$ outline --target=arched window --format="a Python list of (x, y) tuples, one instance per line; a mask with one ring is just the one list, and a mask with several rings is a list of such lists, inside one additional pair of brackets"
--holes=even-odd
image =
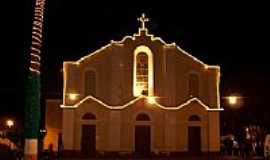
[(86, 96), (91, 95), (95, 95), (96, 93), (96, 76), (94, 71), (90, 70), (89, 70), (85, 72), (85, 94)]
[(200, 121), (200, 117), (196, 115), (191, 115), (188, 120), (189, 121)]
[(138, 115), (137, 114), (136, 121), (150, 121), (150, 119), (148, 115), (143, 113), (142, 113)]
[(197, 74), (193, 73), (189, 75), (189, 95), (193, 97), (199, 97), (199, 78)]
[(136, 88), (139, 88), (141, 90), (141, 94), (144, 95), (148, 95), (148, 57), (146, 53), (142, 52), (141, 52), (136, 56), (137, 62), (136, 79), (137, 79), (136, 84)]
[(84, 120), (96, 120), (96, 116), (94, 114), (90, 113), (87, 113), (83, 115), (82, 118)]
[(133, 71), (133, 94), (135, 97), (143, 95), (150, 96), (154, 96), (154, 67), (153, 54), (150, 48), (146, 46), (142, 45), (136, 47), (134, 51)]

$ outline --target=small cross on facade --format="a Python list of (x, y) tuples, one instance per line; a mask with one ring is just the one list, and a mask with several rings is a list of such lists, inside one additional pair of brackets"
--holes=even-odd
[(138, 21), (142, 22), (141, 23), (141, 29), (145, 29), (145, 22), (148, 22), (150, 20), (146, 17), (145, 16), (144, 12), (140, 18), (138, 18)]

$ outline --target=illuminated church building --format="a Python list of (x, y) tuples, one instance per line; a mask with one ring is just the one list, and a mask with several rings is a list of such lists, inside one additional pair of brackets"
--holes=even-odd
[(219, 152), (220, 146), (220, 124), (219, 113), (222, 109), (220, 105), (219, 87), (220, 77), (220, 67), (206, 64), (186, 52), (174, 43), (168, 44), (160, 38), (149, 34), (145, 24), (149, 20), (143, 15), (139, 19), (141, 25), (138, 32), (132, 36), (126, 36), (120, 41), (112, 41), (107, 45), (92, 53), (75, 61), (63, 63), (63, 100), (47, 100), (46, 123), (47, 134), (44, 141), (45, 149), (52, 143), (55, 150), (60, 142), (57, 137), (61, 137), (64, 152), (76, 153), (88, 155), (96, 153), (103, 154), (114, 152), (121, 154), (164, 154), (188, 152), (194, 153), (205, 152)]

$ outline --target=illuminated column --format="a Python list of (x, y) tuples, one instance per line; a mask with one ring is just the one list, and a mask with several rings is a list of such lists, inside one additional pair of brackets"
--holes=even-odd
[(74, 130), (74, 117), (75, 119), (74, 110), (72, 109), (63, 109), (62, 125), (63, 135), (63, 142), (64, 150), (68, 151), (74, 150)]
[(25, 146), (24, 150), (25, 160), (38, 160), (38, 137), (39, 133), (40, 115), (40, 62), (41, 58), (40, 57), (42, 42), (42, 34), (43, 16), (45, 0), (36, 0), (34, 14), (32, 33), (32, 38), (31, 51), (30, 55), (31, 57), (30, 64), (29, 68), (30, 72), (28, 76), (26, 87), (26, 95), (25, 118)]
[(110, 111), (110, 117), (109, 134), (109, 138), (110, 136), (109, 141), (110, 139), (109, 144), (109, 150), (112, 151), (117, 151), (121, 150), (121, 144), (120, 140), (121, 134), (121, 112), (119, 111)]
[(208, 151), (213, 152), (219, 152), (220, 150), (220, 122), (219, 111), (212, 111), (207, 114), (209, 115), (208, 122), (208, 126), (212, 126), (207, 129), (209, 130), (208, 132), (209, 136), (208, 134), (209, 146)]

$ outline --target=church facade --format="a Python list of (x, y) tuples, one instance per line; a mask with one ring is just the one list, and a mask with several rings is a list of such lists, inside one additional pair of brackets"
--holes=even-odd
[(64, 62), (63, 67), (64, 84), (63, 89), (63, 97), (62, 101), (52, 100), (47, 100), (46, 128), (47, 132), (44, 145), (45, 149), (52, 143), (56, 148), (61, 142), (62, 149), (66, 152), (86, 155), (111, 153), (148, 155), (149, 154), (166, 154), (187, 152), (191, 153), (212, 152), (220, 152), (220, 124), (219, 113), (222, 109), (220, 105), (219, 87), (220, 75), (220, 67), (206, 64), (186, 52), (174, 43), (168, 44), (160, 38), (149, 34), (145, 24), (148, 19), (143, 15), (139, 19), (141, 23), (138, 33), (125, 37), (120, 41), (112, 41), (107, 45), (77, 61)]

